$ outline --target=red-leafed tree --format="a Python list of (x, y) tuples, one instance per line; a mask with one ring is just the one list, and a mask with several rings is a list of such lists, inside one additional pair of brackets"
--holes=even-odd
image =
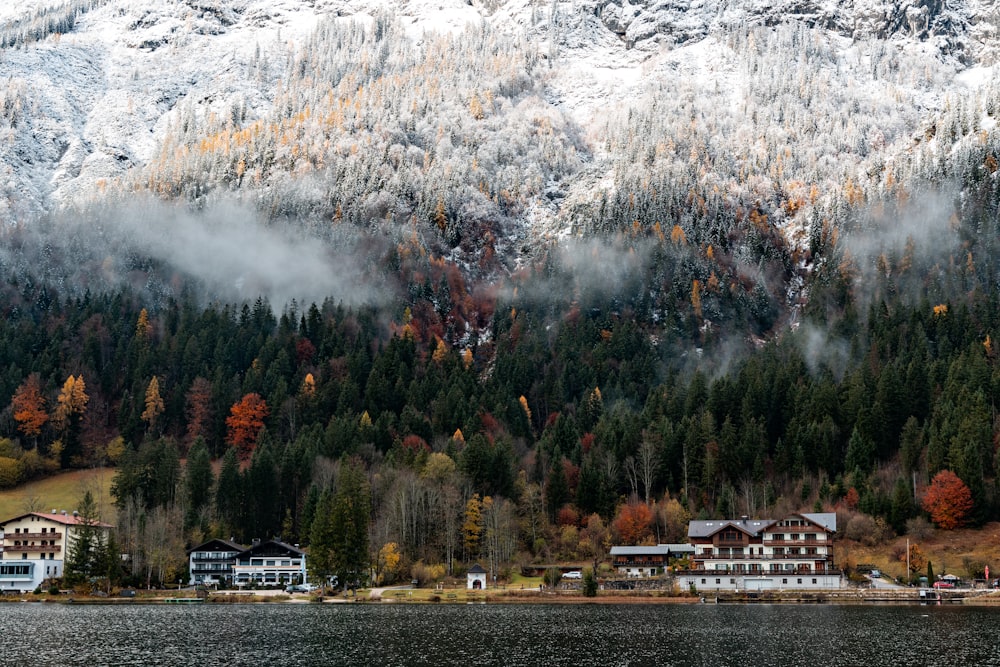
[(203, 377), (196, 377), (187, 393), (187, 434), (191, 441), (200, 436), (204, 438), (208, 436), (212, 418), (211, 401), (211, 383)]
[(932, 521), (939, 527), (946, 530), (950, 530), (963, 526), (973, 507), (972, 495), (968, 487), (956, 474), (949, 470), (941, 470), (933, 479), (930, 486), (924, 496), (922, 503), (923, 509), (929, 513)]
[(12, 400), (13, 415), (20, 431), (35, 440), (40, 433), (42, 426), (48, 421), (49, 416), (45, 409), (45, 399), (41, 391), (41, 382), (38, 373), (32, 373), (16, 390)]
[(647, 504), (639, 501), (633, 501), (621, 506), (617, 515), (613, 522), (613, 527), (624, 545), (638, 545), (651, 534), (652, 512)]
[(269, 413), (268, 405), (258, 393), (251, 393), (246, 395), (238, 402), (232, 406), (230, 416), (226, 418), (227, 432), (227, 442), (236, 449), (238, 455), (241, 460), (248, 460), (252, 453), (258, 437), (264, 426), (264, 420)]

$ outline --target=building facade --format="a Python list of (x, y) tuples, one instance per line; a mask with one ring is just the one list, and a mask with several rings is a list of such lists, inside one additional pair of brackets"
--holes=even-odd
[(258, 542), (239, 554), (233, 567), (234, 583), (238, 586), (252, 583), (265, 586), (306, 583), (306, 554), (301, 549), (276, 540), (263, 542)]
[(52, 510), (51, 514), (32, 512), (0, 522), (0, 531), (3, 535), (3, 552), (0, 556), (0, 591), (26, 592), (36, 589), (47, 580), (61, 578), (73, 544), (82, 530), (97, 528), (100, 532), (100, 539), (107, 540), (111, 526), (103, 522), (89, 523), (74, 513)]
[(212, 539), (196, 547), (189, 552), (190, 585), (216, 585), (233, 583), (234, 569), (238, 555), (248, 548), (229, 540)]
[(844, 585), (842, 572), (835, 567), (833, 551), (833, 536), (836, 531), (836, 515), (832, 513), (799, 513), (777, 520), (752, 520), (746, 517), (736, 520), (710, 521), (692, 521), (689, 525), (689, 539), (695, 550), (693, 557), (694, 568), (678, 574), (678, 584), (685, 589), (693, 586), (698, 590), (743, 590), (822, 589), (839, 588)]
[(228, 540), (212, 539), (189, 551), (190, 585), (231, 585), (244, 586), (252, 584), (260, 586), (274, 586), (306, 582), (306, 553), (297, 547), (275, 540), (263, 542), (257, 540), (249, 547)]
[(476, 562), (467, 572), (467, 589), (472, 590), (485, 590), (487, 587), (487, 572)]
[(664, 573), (672, 560), (693, 557), (695, 549), (689, 544), (661, 544), (652, 546), (615, 546), (611, 548), (610, 553), (612, 565), (618, 573), (630, 577), (648, 577), (657, 576)]

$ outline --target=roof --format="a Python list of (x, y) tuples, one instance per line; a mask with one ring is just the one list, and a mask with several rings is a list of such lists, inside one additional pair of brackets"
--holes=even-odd
[(688, 536), (692, 538), (707, 538), (727, 527), (732, 527), (746, 533), (752, 537), (756, 536), (775, 521), (770, 519), (745, 519), (725, 520), (691, 521), (689, 525)]
[[(724, 528), (733, 527), (755, 537), (779, 521), (774, 519), (741, 519), (734, 520), (690, 521), (688, 534), (689, 538), (708, 538)], [(795, 516), (800, 517), (831, 532), (836, 532), (836, 513), (794, 513), (787, 516)]]
[(689, 544), (658, 544), (660, 545), (634, 546), (613, 546), (610, 551), (610, 556), (664, 555), (665, 556), (681, 553), (693, 553), (695, 550), (693, 546)]
[(486, 570), (481, 567), (479, 563), (475, 563), (467, 572), (469, 574), (486, 574)]
[(819, 525), (832, 532), (836, 532), (837, 528), (836, 513), (828, 512), (830, 513), (801, 513), (800, 516), (801, 516), (809, 521)]
[(268, 540), (248, 547), (242, 547), (240, 557), (251, 555), (257, 555), (261, 554), (266, 555), (270, 554), (293, 555), (304, 555), (305, 553), (302, 549), (277, 540)]
[(248, 547), (237, 543), (233, 541), (219, 538), (214, 538), (196, 546), (189, 550), (188, 553), (199, 551), (211, 551), (230, 550), (238, 552), (246, 551)]
[(81, 516), (74, 514), (51, 512), (53, 513), (33, 512), (29, 512), (24, 514), (8, 519), (0, 523), (0, 527), (5, 525), (25, 518), (30, 516), (34, 516), (57, 523), (70, 526), (77, 525), (88, 525), (105, 528), (113, 528), (114, 526), (100, 521), (94, 522), (89, 522)]

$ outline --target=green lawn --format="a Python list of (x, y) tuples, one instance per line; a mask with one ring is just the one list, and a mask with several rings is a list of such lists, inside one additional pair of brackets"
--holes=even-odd
[(77, 509), (84, 494), (87, 490), (91, 492), (100, 511), (102, 520), (109, 523), (115, 523), (115, 510), (110, 493), (111, 481), (115, 472), (113, 468), (96, 468), (98, 469), (78, 470), (61, 473), (48, 478), (32, 481), (14, 488), (0, 491), (0, 522), (32, 510), (47, 513), (54, 509), (70, 512)]

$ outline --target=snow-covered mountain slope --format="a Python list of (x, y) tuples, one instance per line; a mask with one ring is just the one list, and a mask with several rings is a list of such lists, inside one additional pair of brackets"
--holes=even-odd
[(130, 197), (136, 190), (201, 204), (220, 197), (241, 199), (269, 218), (348, 221), (361, 228), (377, 228), (483, 271), (510, 270), (552, 238), (627, 228), (650, 231), (675, 226), (691, 241), (707, 247), (721, 233), (685, 214), (682, 208), (728, 211), (734, 224), (772, 228), (794, 247), (805, 248), (810, 227), (841, 205), (916, 175), (922, 164), (972, 136), (971, 130), (943, 135), (927, 131), (966, 114), (989, 146), (995, 144), (993, 65), (998, 55), (1000, 6), (985, 0), (872, 2), (709, 0), (695, 2), (607, 0), (485, 0), (33, 0), (0, 7), (0, 172), (0, 221), (28, 223), (36, 215)]

